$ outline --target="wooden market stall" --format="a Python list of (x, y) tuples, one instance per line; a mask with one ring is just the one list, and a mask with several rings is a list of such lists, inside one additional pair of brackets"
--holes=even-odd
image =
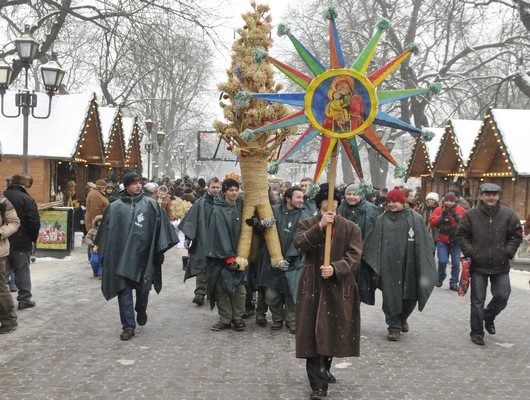
[[(56, 199), (60, 192), (64, 192), (68, 182), (75, 182), (74, 199), (85, 199), (85, 186), (88, 181), (94, 181), (103, 176), (105, 158), (99, 120), (97, 101), (94, 93), (82, 93), (80, 94), (64, 94), (53, 96), (50, 116), (46, 119), (35, 119), (30, 117), (28, 140), (28, 172), (33, 178), (34, 182), (29, 192), (38, 203), (47, 203)], [(0, 140), (3, 145), (4, 157), (0, 165), (2, 180), (15, 173), (22, 172), (22, 118), (6, 118), (0, 115)], [(6, 113), (15, 114), (15, 92), (7, 92), (5, 96)], [(48, 97), (44, 94), (38, 93), (38, 104), (48, 105)], [(45, 112), (38, 106), (35, 112), (38, 116)]]
[(130, 117), (122, 117), (123, 122), (124, 136), (126, 146), (125, 161), (125, 168), (126, 172), (133, 172), (141, 174), (142, 170), (142, 166), (141, 149), (140, 145), (142, 138), (142, 131), (137, 117), (132, 118)]
[(415, 177), (421, 179), (422, 197), (423, 199), (427, 193), (432, 192), (432, 184), (433, 180), (432, 176), (433, 170), (433, 165), (440, 142), (444, 132), (444, 128), (424, 128), (425, 131), (430, 131), (435, 134), (429, 141), (425, 141), (423, 137), (417, 139), (407, 165), (407, 177)]
[(530, 110), (514, 109), (490, 109), (485, 117), (478, 135), (475, 140), (467, 162), (466, 176), (471, 182), (471, 193), (473, 200), (477, 199), (479, 185), (484, 182), (490, 182), (498, 184), (503, 190), (501, 201), (506, 205), (514, 209), (520, 219), (525, 219), (530, 213), (530, 158), (529, 154), (530, 148)]
[(463, 120), (451, 119), (445, 124), (445, 128), (436, 154), (433, 166), (433, 179), (431, 191), (436, 192), (441, 196), (448, 191), (457, 191), (469, 201), (471, 194), (469, 181), (465, 178), (467, 161), (475, 139), (482, 125), (482, 121), (478, 120)]
[(104, 142), (106, 174), (105, 178), (117, 181), (122, 177), (125, 166), (126, 148), (124, 137), (123, 116), (119, 107), (99, 107), (99, 113), (101, 124), (101, 129)]

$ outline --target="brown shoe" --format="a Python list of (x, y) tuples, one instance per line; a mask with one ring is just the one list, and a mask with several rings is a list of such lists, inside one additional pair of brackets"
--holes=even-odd
[(393, 331), (388, 333), (387, 338), (390, 341), (398, 341), (400, 337), (400, 332), (396, 331)]
[(242, 319), (238, 319), (232, 321), (234, 328), (234, 330), (239, 331), (244, 331), (246, 326), (243, 320)]
[(121, 334), (120, 335), (120, 340), (122, 340), (126, 341), (131, 340), (132, 337), (136, 335), (135, 334), (134, 329), (130, 328), (125, 328)]
[(290, 334), (294, 334), (296, 333), (295, 324), (287, 324), (287, 328), (288, 328)]
[(225, 324), (220, 321), (211, 327), (212, 332), (213, 331), (221, 331), (227, 329), (229, 329), (231, 325), (229, 324)]
[(261, 314), (257, 314), (256, 317), (256, 324), (257, 324), (261, 326), (266, 326), (267, 324), (267, 319), (265, 315)]
[(409, 332), (409, 325), (407, 321), (403, 321), (402, 323), (401, 321), (401, 332), (405, 333)]
[(283, 324), (283, 322), (281, 321), (273, 321), (272, 325), (271, 326), (271, 330), (280, 330), (282, 328)]

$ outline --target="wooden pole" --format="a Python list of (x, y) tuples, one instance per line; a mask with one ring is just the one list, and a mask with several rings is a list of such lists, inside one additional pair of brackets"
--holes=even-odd
[[(328, 184), (328, 211), (335, 211), (334, 204), (334, 193), (336, 177), (337, 163), (337, 159), (338, 141), (337, 141), (332, 151), (330, 162), (330, 170)], [(333, 225), (329, 223), (326, 227), (325, 252), (324, 255), (324, 266), (330, 266), (330, 257), (332, 241), (332, 235)]]

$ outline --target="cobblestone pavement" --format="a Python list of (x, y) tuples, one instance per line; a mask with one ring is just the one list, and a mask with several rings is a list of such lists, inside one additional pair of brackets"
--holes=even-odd
[[(192, 304), (194, 279), (182, 284), (181, 249), (173, 249), (166, 255), (163, 290), (159, 296), (151, 292), (147, 325), (137, 328), (136, 335), (129, 343), (118, 339), (121, 330), (116, 299), (106, 302), (86, 260), (86, 248), (80, 248), (67, 260), (39, 259), (32, 265), (33, 291), (37, 308), (19, 311), (19, 329), (13, 333), (0, 336), (0, 399), (6, 399), (230, 399), (307, 399), (310, 391), (305, 371), (305, 362), (294, 357), (295, 339), (285, 328), (276, 332), (258, 326), (248, 319), (246, 332), (225, 331), (212, 333), (209, 327), (217, 321), (217, 311)], [(362, 306), (362, 329), (361, 358), (334, 359), (333, 371), (338, 381), (329, 388), (328, 399), (435, 399), (530, 399), (530, 289), (528, 272), (512, 271), (512, 294), (507, 308), (496, 321), (497, 335), (485, 337), (486, 346), (475, 346), (469, 339), (469, 297), (461, 298), (446, 286), (436, 289), (423, 313), (415, 312), (409, 320), (411, 331), (402, 335), (400, 342), (387, 342), (380, 297), (374, 307)]]

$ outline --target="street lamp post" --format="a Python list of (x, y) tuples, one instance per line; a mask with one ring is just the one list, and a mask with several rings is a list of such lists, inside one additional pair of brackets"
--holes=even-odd
[(54, 94), (60, 86), (64, 77), (65, 72), (57, 62), (56, 54), (52, 53), (52, 59), (48, 62), (40, 67), (43, 83), (49, 98), (48, 101), (48, 113), (44, 116), (35, 115), (34, 110), (37, 105), (37, 96), (33, 91), (29, 92), (28, 85), (29, 69), (33, 62), (38, 51), (39, 43), (31, 37), (29, 25), (25, 25), (25, 33), (19, 38), (15, 40), (15, 47), (21, 63), (25, 71), (24, 89), (19, 91), (15, 97), (15, 104), (19, 112), (15, 115), (9, 115), (4, 112), (4, 96), (11, 81), (13, 69), (4, 59), (4, 52), (0, 50), (0, 87), (1, 109), (2, 115), (7, 118), (18, 118), (22, 113), (23, 119), (23, 152), (22, 156), (23, 164), (23, 173), (27, 174), (28, 170), (28, 151), (29, 119), (30, 111), (33, 118), (38, 119), (48, 119), (51, 113), (51, 102)]
[(185, 174), (184, 173), (185, 167), (185, 163), (184, 154), (185, 144), (182, 142), (180, 142), (177, 146), (180, 156), (180, 166), (181, 178), (183, 178)]
[[(161, 147), (166, 135), (165, 134), (163, 131), (158, 131), (156, 135), (157, 147), (157, 154), (156, 152), (157, 158), (157, 162), (159, 166), (162, 165), (160, 161), (160, 151)], [(158, 176), (158, 167), (157, 169), (157, 178)]]
[(148, 135), (148, 139), (144, 146), (146, 151), (147, 151), (148, 156), (147, 167), (147, 179), (151, 179), (150, 171), (151, 163), (150, 155), (153, 148), (153, 145), (151, 140), (151, 136), (153, 128), (153, 122), (150, 118), (145, 121), (145, 125)]

